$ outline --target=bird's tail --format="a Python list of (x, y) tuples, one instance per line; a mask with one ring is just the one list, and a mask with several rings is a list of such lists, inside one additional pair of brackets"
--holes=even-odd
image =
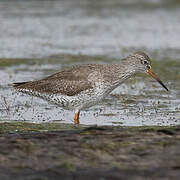
[(16, 82), (18, 83), (14, 83), (11, 85), (15, 88), (20, 88), (24, 85), (28, 83), (29, 82)]

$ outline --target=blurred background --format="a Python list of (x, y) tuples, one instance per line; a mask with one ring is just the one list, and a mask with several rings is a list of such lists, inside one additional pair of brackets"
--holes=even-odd
[(26, 81), (34, 79), (39, 79), (58, 71), (65, 66), (70, 66), (80, 63), (116, 63), (126, 56), (136, 51), (145, 51), (153, 60), (153, 69), (161, 78), (171, 91), (167, 93), (153, 80), (144, 76), (139, 76), (130, 80), (117, 89), (101, 104), (91, 108), (82, 114), (81, 122), (85, 124), (105, 124), (110, 125), (114, 124), (133, 125), (159, 125), (180, 124), (180, 28), (180, 1), (176, 0), (103, 0), (100, 1), (94, 0), (7, 0), (0, 0), (0, 95), (1, 93), (0, 115), (1, 121), (6, 121), (19, 120), (37, 122), (44, 122), (56, 120), (60, 122), (73, 123), (73, 116), (72, 112), (63, 110), (53, 105), (49, 105), (44, 101), (37, 98), (32, 98), (26, 95), (17, 94), (8, 87), (7, 84), (18, 81)]
[(180, 54), (180, 43), (179, 39), (180, 29), (180, 1), (176, 0), (103, 0), (100, 1), (92, 0), (9, 0), (4, 1), (0, 1), (0, 38), (1, 42), (0, 51), (0, 57), (34, 57), (38, 58), (61, 53), (94, 55), (102, 55), (119, 57), (137, 50), (146, 50), (150, 55), (154, 54), (163, 57), (179, 58)]

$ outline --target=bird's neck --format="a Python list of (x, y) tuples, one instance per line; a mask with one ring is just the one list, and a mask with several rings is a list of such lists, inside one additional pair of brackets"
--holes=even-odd
[(132, 65), (131, 67), (130, 63), (129, 65), (127, 61), (123, 61), (118, 64), (115, 64), (111, 65), (111, 75), (110, 73), (111, 79), (111, 83), (115, 86), (117, 86), (124, 82), (124, 81), (128, 79), (136, 73), (136, 71)]

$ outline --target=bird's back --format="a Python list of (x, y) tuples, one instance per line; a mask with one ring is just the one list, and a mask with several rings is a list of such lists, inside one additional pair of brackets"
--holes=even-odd
[(56, 94), (61, 94), (69, 96), (72, 96), (77, 94), (82, 91), (93, 88), (92, 83), (88, 79), (89, 74), (94, 73), (100, 69), (98, 68), (102, 68), (103, 65), (98, 65), (91, 64), (87, 65), (81, 65), (72, 67), (72, 68), (61, 71), (43, 79), (34, 81), (15, 83), (13, 84), (14, 88), (15, 88), (19, 91), (26, 93), (33, 94), (33, 92), (45, 93)]

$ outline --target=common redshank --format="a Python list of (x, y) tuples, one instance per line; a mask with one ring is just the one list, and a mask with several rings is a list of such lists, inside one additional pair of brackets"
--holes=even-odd
[(79, 120), (80, 110), (90, 107), (98, 103), (104, 99), (109, 93), (121, 84), (126, 80), (132, 76), (137, 73), (147, 73), (155, 79), (168, 91), (168, 89), (157, 76), (152, 72), (151, 67), (151, 62), (149, 57), (145, 53), (141, 52), (136, 52), (129, 56), (124, 59), (117, 64), (94, 64), (78, 65), (68, 69), (61, 71), (43, 79), (39, 80), (24, 82), (18, 82), (13, 84), (14, 88), (20, 92), (39, 97), (57, 105), (65, 109), (71, 110), (75, 110), (74, 124), (79, 124)]

